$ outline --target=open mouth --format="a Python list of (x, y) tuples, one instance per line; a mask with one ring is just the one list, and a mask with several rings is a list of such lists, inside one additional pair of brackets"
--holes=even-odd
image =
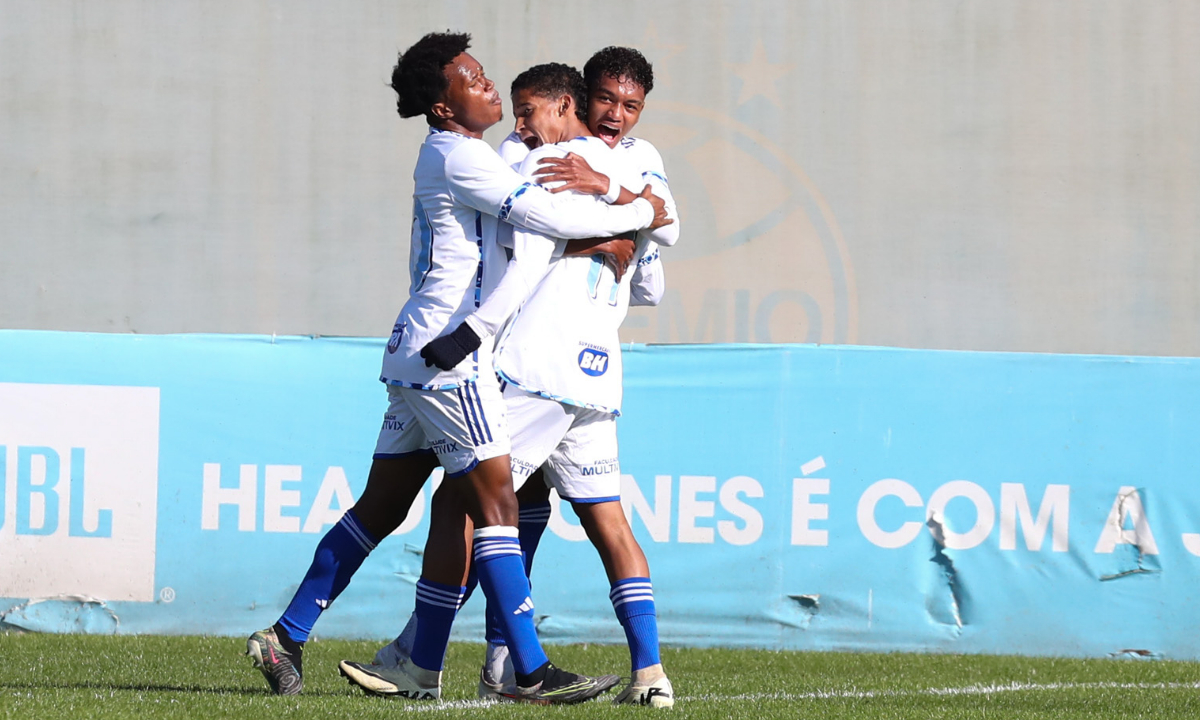
[(521, 140), (530, 150), (536, 149), (542, 145), (542, 141), (535, 135), (532, 135), (528, 137)]
[(596, 135), (611, 146), (616, 143), (620, 135), (620, 129), (612, 125), (604, 123), (598, 123)]

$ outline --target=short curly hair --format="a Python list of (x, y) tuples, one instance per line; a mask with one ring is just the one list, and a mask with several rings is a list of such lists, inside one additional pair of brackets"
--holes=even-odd
[(449, 86), (444, 70), (458, 55), (466, 51), (470, 45), (470, 35), (465, 33), (428, 33), (400, 55), (392, 73), (391, 86), (397, 94), (397, 110), (402, 119), (424, 114), (431, 125), (436, 121), (431, 112), (432, 106), (441, 100)]
[(602, 77), (606, 75), (616, 78), (625, 77), (640, 85), (645, 93), (649, 94), (653, 88), (654, 81), (652, 65), (641, 52), (633, 48), (614, 46), (609, 46), (595, 53), (585, 64), (583, 73), (588, 91), (594, 91), (600, 83)]
[(587, 89), (583, 76), (576, 68), (560, 63), (547, 63), (533, 66), (518, 75), (513, 81), (510, 88), (510, 95), (515, 95), (518, 91), (527, 90), (539, 97), (557, 98), (566, 95), (572, 96), (575, 102), (575, 114), (581, 120), (586, 121), (587, 111)]

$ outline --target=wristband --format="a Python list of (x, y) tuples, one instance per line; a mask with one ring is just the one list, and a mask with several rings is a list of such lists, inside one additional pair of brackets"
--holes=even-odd
[(622, 188), (616, 179), (610, 178), (610, 182), (608, 192), (601, 197), (606, 203), (611, 204), (615, 203), (619, 199)]

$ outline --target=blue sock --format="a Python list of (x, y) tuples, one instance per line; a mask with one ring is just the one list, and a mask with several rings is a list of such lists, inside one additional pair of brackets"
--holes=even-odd
[[(530, 578), (534, 556), (551, 515), (551, 507), (549, 501), (519, 505), (519, 540), (523, 553), (526, 576)], [(485, 637), (488, 642), (495, 645), (504, 645), (505, 641), (497, 620), (489, 605), (486, 615), (486, 624)]]
[(363, 528), (353, 510), (348, 510), (334, 527), (329, 530), (317, 545), (313, 561), (291, 602), (278, 622), (296, 643), (305, 643), (320, 613), (338, 597), (378, 541)]
[(496, 609), (495, 615), (503, 635), (507, 642), (516, 672), (520, 675), (530, 675), (547, 663), (548, 659), (539, 643), (533, 620), (533, 604), (529, 594), (529, 582), (524, 570), (517, 528), (508, 526), (491, 526), (477, 529), (474, 534), (474, 560), (480, 583), (490, 606)]
[(420, 578), (416, 587), (416, 630), (411, 649), (411, 660), (418, 666), (427, 670), (438, 671), (442, 670), (451, 628), (465, 592), (465, 587), (445, 585)]
[(464, 596), (460, 605), (464, 605), (470, 598), (478, 585), (478, 575), (473, 562), (468, 572), (465, 589)]
[(610, 595), (616, 614), (625, 632), (630, 650), (632, 670), (635, 671), (661, 662), (659, 653), (658, 630), (651, 582), (649, 578), (632, 577), (620, 580), (612, 584)]
[(519, 505), (519, 540), (524, 557), (525, 568), (527, 577), (531, 577), (531, 571), (535, 553), (551, 516), (551, 507), (548, 500), (536, 503)]

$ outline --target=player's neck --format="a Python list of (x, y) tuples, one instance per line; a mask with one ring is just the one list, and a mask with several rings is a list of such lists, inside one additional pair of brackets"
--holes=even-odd
[(576, 118), (572, 117), (565, 125), (559, 139), (555, 141), (559, 143), (568, 141), (579, 137), (593, 137), (593, 133), (587, 128), (586, 124)]
[(483, 130), (472, 130), (458, 123), (452, 119), (447, 119), (430, 126), (440, 130), (447, 131), (478, 139), (482, 139), (483, 135)]

